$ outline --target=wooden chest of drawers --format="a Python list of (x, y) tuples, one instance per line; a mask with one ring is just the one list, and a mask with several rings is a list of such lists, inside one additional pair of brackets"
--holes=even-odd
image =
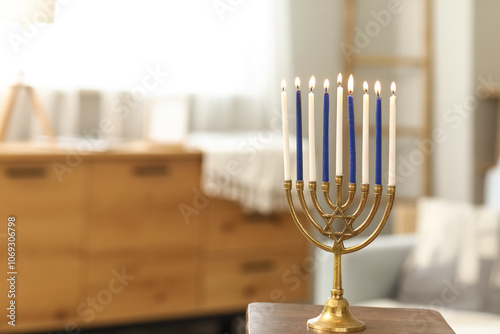
[[(15, 270), (18, 274), (15, 283), (16, 319), (28, 319), (32, 323), (60, 321), (76, 316), (76, 307), (81, 295), (83, 283), (84, 264), (82, 260), (82, 239), (85, 221), (84, 188), (87, 170), (84, 166), (74, 171), (71, 177), (60, 183), (53, 171), (50, 163), (64, 161), (59, 157), (53, 157), (49, 160), (41, 160), (2, 161), (0, 168), (0, 224), (1, 228), (0, 251), (0, 266), (4, 275), (9, 271), (7, 265), (7, 233), (7, 218), (15, 215), (16, 251)], [(2, 317), (0, 329), (3, 333), (14, 331), (8, 326), (5, 311), (7, 307), (9, 286), (3, 278), (0, 282)], [(24, 320), (17, 320), (16, 330), (21, 328), (20, 324)]]
[[(0, 219), (6, 223), (9, 216), (15, 216), (17, 221), (17, 264), (18, 270), (17, 323), (14, 329), (4, 321), (0, 323), (0, 332), (26, 332), (32, 330), (56, 330), (164, 319), (243, 311), (250, 301), (304, 301), (308, 292), (308, 279), (301, 279), (299, 284), (288, 276), (299, 269), (308, 252), (305, 242), (286, 213), (270, 216), (244, 215), (236, 204), (212, 198), (205, 199), (208, 204), (187, 218), (181, 207), (192, 207), (200, 188), (201, 153), (179, 149), (133, 152), (126, 150), (81, 156), (79, 164), (69, 164), (67, 152), (30, 152), (26, 148), (11, 151), (0, 147)], [(0, 265), (7, 264), (6, 235), (0, 233)], [(0, 283), (0, 307), (7, 308), (7, 284), (3, 279)]]

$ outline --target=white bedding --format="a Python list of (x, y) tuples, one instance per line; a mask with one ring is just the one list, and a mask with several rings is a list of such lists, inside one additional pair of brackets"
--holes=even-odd
[[(435, 309), (440, 312), (444, 318), (457, 334), (500, 334), (500, 315), (479, 312), (467, 311), (445, 308)], [(356, 306), (368, 306), (394, 308), (429, 308), (428, 306), (402, 303), (389, 299), (377, 299), (356, 304)]]
[[(263, 214), (268, 214), (287, 207), (286, 199), (283, 189), (283, 141), (281, 133), (269, 132), (247, 132), (243, 133), (196, 133), (191, 135), (188, 141), (188, 146), (194, 147), (203, 151), (202, 179), (203, 191), (209, 196), (222, 198), (239, 203), (246, 212), (257, 212)], [(308, 157), (307, 140), (303, 141), (303, 161), (307, 162)], [(290, 138), (291, 161), (295, 161), (294, 138)], [(304, 175), (308, 181), (308, 164), (304, 162)], [(292, 175), (296, 174), (296, 164), (292, 163)]]

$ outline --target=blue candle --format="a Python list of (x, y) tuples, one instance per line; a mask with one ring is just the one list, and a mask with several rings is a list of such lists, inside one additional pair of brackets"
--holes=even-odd
[(355, 133), (354, 113), (353, 100), (353, 95), (352, 97), (353, 89), (353, 77), (351, 74), (348, 81), (348, 90), (349, 94), (348, 99), (348, 111), (349, 133), (350, 160), (350, 183), (356, 183), (356, 156)]
[(323, 182), (329, 182), (329, 96), (328, 91), (329, 85), (329, 81), (327, 78), (324, 83), (325, 94), (324, 95), (323, 121)]
[(300, 79), (297, 77), (295, 80), (295, 84), (297, 88), (296, 97), (296, 137), (297, 171), (297, 181), (303, 181), (303, 162), (302, 139), (302, 119), (301, 102)]
[(378, 80), (375, 85), (375, 91), (377, 95), (376, 104), (376, 154), (375, 177), (375, 184), (380, 185), (383, 183), (381, 181), (382, 177), (382, 117), (381, 104), (381, 100), (380, 96), (381, 86)]

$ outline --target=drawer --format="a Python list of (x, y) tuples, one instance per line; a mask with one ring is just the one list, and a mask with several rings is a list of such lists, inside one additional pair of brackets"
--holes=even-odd
[(140, 211), (153, 210), (162, 210), (169, 206), (177, 206), (181, 203), (191, 204), (195, 195), (193, 189), (200, 187), (200, 177), (201, 169), (199, 160), (156, 160), (154, 161), (132, 162), (94, 162), (93, 167), (92, 198), (92, 210), (96, 212), (121, 210), (125, 208), (133, 208)]
[[(196, 286), (197, 262), (194, 257), (187, 257), (180, 259), (167, 258), (160, 255), (151, 255), (136, 256), (96, 257), (91, 257), (88, 270), (86, 296), (96, 298), (101, 310), (92, 314), (96, 320), (111, 320), (119, 318), (123, 321), (132, 318), (136, 320), (181, 314), (191, 311), (195, 308), (197, 292)], [(89, 306), (84, 306), (81, 310), (82, 317), (78, 321), (90, 322), (91, 312)]]
[(245, 250), (250, 248), (283, 247), (294, 245), (303, 245), (306, 241), (294, 223), (291, 216), (288, 212), (265, 216), (256, 214), (252, 215), (244, 214), (238, 205), (229, 202), (218, 200), (212, 200), (207, 216), (207, 220), (203, 225), (204, 232), (206, 232), (206, 239), (204, 243), (207, 250), (216, 252), (218, 251)]
[[(40, 322), (49, 322), (68, 321), (76, 316), (78, 303), (82, 301), (83, 267), (81, 257), (61, 254), (53, 257), (38, 256), (23, 256), (19, 253), (17, 264), (16, 297), (16, 321), (19, 325)], [(1, 294), (2, 310), (6, 309), (8, 301), (7, 295), (8, 287), (6, 279), (1, 279), (0, 284), (0, 290), (5, 293)], [(6, 263), (5, 257), (1, 256), (2, 263)], [(4, 325), (6, 321), (2, 321), (0, 328)]]
[[(19, 211), (19, 214), (15, 214), (16, 220), (16, 236), (19, 241), (18, 246), (19, 251), (24, 255), (33, 255), (41, 252), (49, 256), (63, 252), (76, 253), (81, 251), (83, 247), (84, 233), (83, 235), (85, 221), (83, 211), (76, 211), (60, 210), (54, 209), (52, 212), (42, 213), (25, 210)], [(0, 209), (0, 222), (7, 221), (8, 214), (2, 209)]]
[(199, 186), (200, 171), (198, 160), (192, 160), (166, 161), (132, 163), (128, 162), (100, 162), (94, 164), (93, 171), (92, 200), (89, 229), (89, 239), (88, 248), (91, 253), (104, 252), (134, 252), (146, 250), (161, 251), (179, 251), (185, 253), (196, 253), (198, 245), (198, 214), (187, 215), (180, 205), (191, 206), (195, 195), (194, 188)]
[(255, 255), (251, 254), (237, 259), (215, 259), (209, 260), (204, 263), (203, 303), (204, 307), (231, 310), (244, 310), (250, 302), (281, 302), (302, 301), (307, 298), (309, 280), (309, 276), (302, 267), (305, 255)]
[(22, 163), (18, 164), (2, 164), (0, 168), (0, 186), (2, 190), (0, 193), (0, 201), (2, 204), (2, 210), (11, 212), (8, 214), (17, 214), (20, 210), (41, 213), (48, 213), (54, 211), (62, 211), (81, 210), (83, 201), (85, 180), (87, 166), (82, 164), (72, 169), (71, 173), (65, 173), (60, 180), (56, 172), (49, 163)]
[(175, 206), (169, 210), (137, 210), (126, 207), (122, 209), (112, 212), (93, 213), (89, 227), (88, 251), (93, 254), (104, 252), (119, 253), (126, 252), (130, 253), (146, 251), (155, 251), (174, 252), (182, 254), (194, 254), (198, 252), (199, 244), (199, 225), (195, 217), (191, 217), (188, 223), (183, 217), (179, 209)]
[(85, 164), (75, 167), (70, 174), (64, 174), (61, 183), (50, 164), (25, 163), (12, 165), (4, 164), (0, 167), (0, 204), (0, 221), (7, 221), (7, 217), (16, 216), (16, 230), (18, 237), (23, 242), (19, 245), (24, 252), (35, 253), (42, 251), (76, 251), (81, 249), (81, 241), (84, 222), (84, 196), (85, 184), (88, 170)]

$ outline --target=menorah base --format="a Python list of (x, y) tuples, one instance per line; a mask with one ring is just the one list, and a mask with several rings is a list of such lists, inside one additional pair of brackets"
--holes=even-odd
[(311, 328), (316, 330), (332, 332), (353, 332), (365, 330), (365, 323), (353, 317), (349, 309), (349, 302), (343, 297), (338, 298), (332, 297), (327, 300), (325, 304), (322, 312), (318, 317), (308, 320), (307, 325)]

